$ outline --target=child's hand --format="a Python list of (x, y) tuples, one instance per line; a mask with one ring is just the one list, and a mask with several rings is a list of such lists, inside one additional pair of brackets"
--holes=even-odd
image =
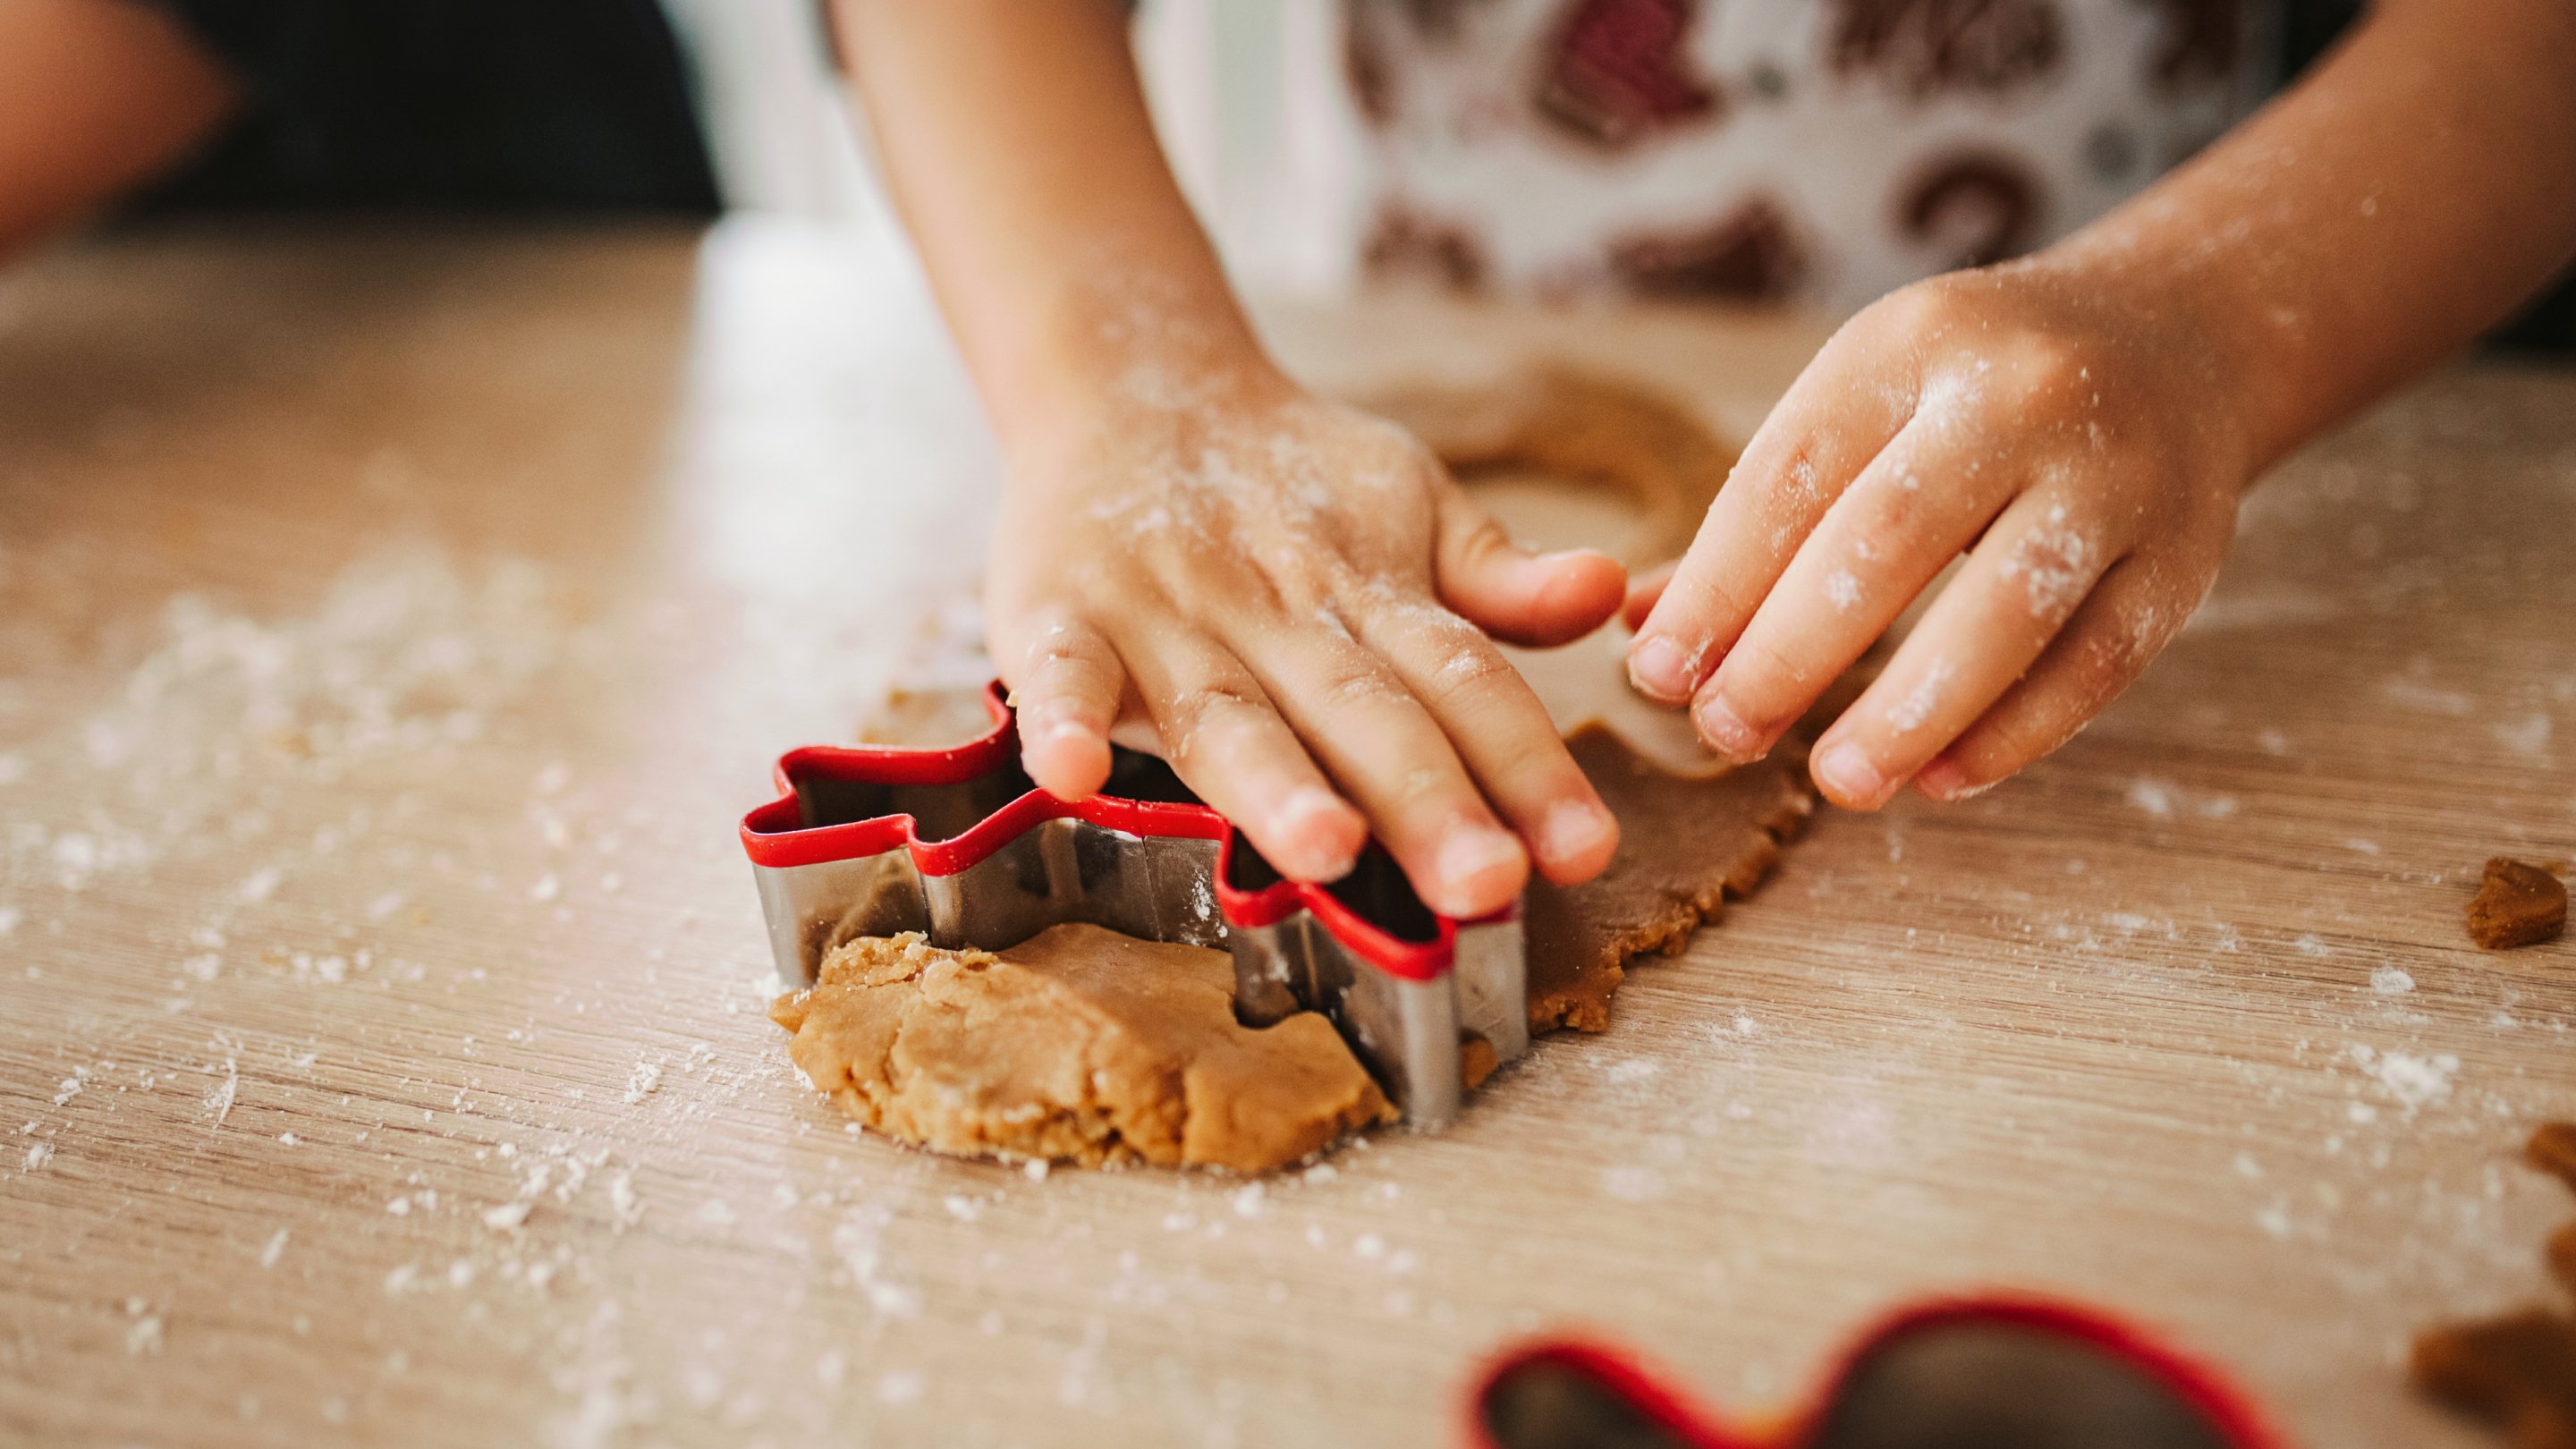
[(1650, 697), (1690, 705), (1699, 736), (1723, 756), (1743, 761), (1763, 754), (1962, 549), (1970, 558), (1880, 676), (1823, 735), (1811, 759), (1817, 785), (1839, 805), (1874, 809), (1910, 780), (1933, 799), (1957, 799), (1997, 782), (2062, 744), (2119, 694), (2176, 632), (2207, 591), (2226, 549), (2251, 453), (2189, 317), (2125, 301), (2120, 276), (2061, 272), (2035, 262), (1940, 277), (1890, 295), (1840, 330), (1766, 419), (1668, 585), (1642, 584), (1627, 606), (1643, 623), (1630, 655), (1632, 678)]
[(1524, 886), (1531, 856), (1549, 879), (1570, 883), (1598, 873), (1616, 845), (1616, 825), (1566, 751), (1539, 701), (1481, 630), (1517, 643), (1557, 643), (1590, 631), (1618, 607), (1624, 578), (1615, 562), (1590, 552), (1530, 558), (1478, 512), (1417, 440), (1387, 422), (1309, 397), (1271, 372), (1219, 383), (1202, 374), (1132, 372), (1060, 440), (1018, 454), (985, 590), (992, 652), (1018, 703), (1026, 769), (1048, 791), (1077, 800), (1099, 789), (1109, 769), (1109, 738), (1156, 751), (1288, 876), (1321, 881), (1344, 873), (1373, 829), (1435, 909), (1466, 918), (1501, 908)]

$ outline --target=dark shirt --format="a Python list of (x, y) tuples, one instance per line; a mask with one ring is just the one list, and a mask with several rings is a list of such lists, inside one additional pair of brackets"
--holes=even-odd
[(679, 48), (655, 0), (144, 0), (172, 12), (233, 70), (246, 95), (242, 112), (210, 149), (158, 188), (148, 204), (191, 207), (390, 207), (445, 211), (517, 210), (712, 213), (720, 203)]

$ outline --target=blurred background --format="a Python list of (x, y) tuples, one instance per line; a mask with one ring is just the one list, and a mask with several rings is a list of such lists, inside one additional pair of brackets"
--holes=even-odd
[[(2316, 57), (2360, 8), (2355, 0), (2147, 0), (2053, 7), (2042, 0), (1963, 7), (1882, 0), (1148, 0), (1136, 8), (1136, 48), (1168, 154), (1240, 283), (1255, 292), (1331, 293), (1366, 275), (1405, 275), (1455, 289), (1571, 297), (1619, 292), (1853, 309), (1913, 277), (2026, 251), (2084, 224), (2221, 132)], [(241, 7), (208, 0), (46, 0), (164, 9), (232, 74), (239, 96), (213, 142), (152, 188), (137, 209), (404, 207), (418, 211), (753, 212), (872, 228), (892, 220), (869, 176), (863, 128), (842, 93), (819, 0), (562, 0), (540, 8), (483, 0), (348, 7), (306, 0)], [(2576, 334), (2576, 303), (2564, 286), (2498, 335), (2509, 343), (2564, 349)], [(2157, 55), (2159, 79), (2102, 68)], [(1663, 125), (1685, 112), (1723, 127)]]

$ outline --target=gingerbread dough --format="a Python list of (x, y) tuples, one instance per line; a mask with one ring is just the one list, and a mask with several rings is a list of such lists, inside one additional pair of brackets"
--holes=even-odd
[(1387, 1100), (1323, 1016), (1305, 1012), (1260, 1031), (1238, 1025), (1232, 1009), (1233, 967), (1223, 951), (1135, 939), (1096, 926), (1068, 923), (999, 953), (930, 948), (918, 934), (852, 940), (823, 960), (816, 987), (780, 997), (770, 1014), (793, 1034), (789, 1054), (813, 1084), (869, 1128), (951, 1155), (1062, 1159), (1093, 1166), (1134, 1162), (1268, 1172), (1322, 1149), (1353, 1129), (1394, 1117)]
[(2489, 949), (2506, 949), (2555, 939), (2565, 928), (2569, 896), (2566, 885), (2546, 868), (2500, 856), (2485, 862), (2481, 891), (2467, 909), (2467, 930), (2477, 945)]
[(1590, 883), (1562, 888), (1535, 880), (1526, 897), (1524, 915), (1531, 1029), (1605, 1030), (1610, 996), (1624, 979), (1627, 959), (1643, 954), (1678, 954), (1698, 926), (1722, 917), (1726, 895), (1749, 896), (1776, 864), (1784, 842), (1802, 832), (1816, 801), (1805, 781), (1802, 752), (1787, 748), (1754, 765), (1702, 779), (1678, 779), (1597, 726), (1575, 734), (1568, 747), (1621, 825), (1621, 842), (1609, 868)]
[[(1490, 484), (1485, 500), (1524, 536), (1559, 547), (1575, 543), (1601, 548), (1634, 570), (1682, 555), (1736, 461), (1737, 452), (1711, 433), (1689, 409), (1637, 384), (1559, 366), (1521, 372), (1493, 387), (1470, 390), (1422, 388), (1367, 399), (1369, 408), (1409, 427), (1471, 489)], [(1627, 507), (1607, 510), (1588, 500), (1605, 497)]]
[[(2513, 1449), (2576, 1449), (2576, 1319), (2554, 1307), (2536, 1306), (2495, 1318), (2436, 1326), (2419, 1333), (2411, 1349), (2410, 1373), (2419, 1390), (2457, 1409), (2503, 1428)], [(2576, 1123), (2551, 1123), (2538, 1129), (2525, 1147), (2526, 1162), (2576, 1188)], [(2555, 1233), (2547, 1251), (2551, 1268), (2570, 1289), (2576, 1289), (2576, 1223)]]
[[(957, 1155), (1202, 1165), (1260, 1173), (1299, 1159), (1393, 1112), (1327, 1021), (1311, 1012), (1258, 1032), (1234, 1022), (1231, 961), (1221, 952), (1135, 940), (1091, 926), (1059, 926), (1002, 953), (934, 950), (916, 936), (845, 941), (825, 957), (817, 987), (780, 998), (771, 1015), (795, 1035), (789, 1051), (810, 1080), (861, 1123), (901, 1140)], [(1626, 632), (1615, 624), (1564, 650), (1505, 650), (1533, 686), (1622, 828), (1621, 848), (1602, 878), (1572, 889), (1534, 883), (1525, 907), (1531, 1029), (1602, 1031), (1630, 956), (1679, 952), (1695, 928), (1759, 885), (1815, 807), (1795, 740), (1756, 765), (1731, 770), (1701, 748), (1683, 714), (1648, 704), (1626, 684)], [(1681, 408), (1619, 382), (1552, 370), (1479, 394), (1420, 392), (1378, 404), (1416, 429), (1518, 535), (1548, 546), (1601, 545), (1634, 567), (1680, 554), (1735, 457)], [(986, 718), (971, 694), (900, 696), (866, 732), (878, 741), (934, 747), (980, 735)], [(1491, 1048), (1471, 1042), (1467, 1067), (1471, 1085), (1494, 1066)]]

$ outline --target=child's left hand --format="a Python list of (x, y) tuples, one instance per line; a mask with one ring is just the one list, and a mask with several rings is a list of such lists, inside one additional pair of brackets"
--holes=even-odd
[(2177, 632), (2216, 576), (2251, 463), (2241, 398), (2184, 304), (2124, 294), (2119, 278), (2037, 260), (1935, 278), (1892, 294), (1854, 318), (1820, 352), (1759, 430), (1668, 583), (1641, 583), (1627, 610), (1642, 626), (1629, 656), (1633, 680), (1651, 698), (1690, 705), (1699, 736), (1717, 753), (1740, 762), (1764, 754), (1963, 549), (1969, 559), (1873, 685), (1821, 736), (1811, 762), (1817, 785), (1838, 805), (1874, 809), (1910, 780), (1935, 800), (1961, 799), (2059, 747), (2122, 691)]

